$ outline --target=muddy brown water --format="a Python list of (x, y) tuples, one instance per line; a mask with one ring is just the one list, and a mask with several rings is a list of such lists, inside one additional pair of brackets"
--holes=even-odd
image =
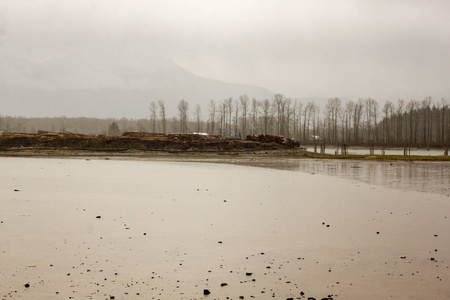
[[(276, 166), (261, 168), (228, 164), (154, 161), (11, 158), (0, 158), (0, 266), (0, 299), (135, 299), (285, 299), (289, 298), (378, 299), (448, 299), (450, 295), (450, 223), (450, 198), (446, 195), (448, 179), (448, 164), (427, 163), (417, 169), (405, 169), (408, 165), (374, 165), (370, 162), (348, 162), (346, 166), (323, 161), (288, 162), (275, 161)], [(391, 188), (385, 174), (394, 174), (402, 183)], [(432, 184), (433, 190), (421, 187), (423, 181)], [(428, 168), (427, 175), (419, 175)], [(369, 174), (377, 174), (372, 181)], [(211, 292), (204, 296), (205, 288)]]

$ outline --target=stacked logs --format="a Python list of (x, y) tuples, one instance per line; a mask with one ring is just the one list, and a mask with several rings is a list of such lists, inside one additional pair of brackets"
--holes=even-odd
[(96, 136), (63, 132), (59, 133), (43, 131), (35, 133), (15, 133), (3, 132), (0, 136), (0, 149), (5, 150), (22, 148), (41, 149), (57, 149), (80, 150), (103, 151), (124, 151), (131, 150), (154, 151), (178, 150), (179, 151), (222, 151), (245, 150), (262, 150), (284, 148), (291, 148), (299, 145), (294, 142), (281, 136), (248, 136), (246, 140), (216, 136), (192, 134), (167, 134), (139, 132), (126, 132), (121, 136), (98, 135)]

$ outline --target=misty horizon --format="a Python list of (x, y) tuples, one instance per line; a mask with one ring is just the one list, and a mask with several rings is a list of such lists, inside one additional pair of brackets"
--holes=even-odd
[[(0, 1), (0, 87), (2, 94), (0, 101), (0, 114), (31, 117), (66, 116), (145, 118), (150, 102), (165, 99), (173, 108), (180, 99), (202, 105), (212, 99), (219, 101), (244, 94), (262, 100), (278, 93), (293, 99), (326, 99), (336, 97), (346, 100), (356, 100), (370, 97), (382, 103), (399, 99), (420, 101), (429, 96), (438, 102), (442, 98), (449, 99), (450, 57), (447, 50), (450, 45), (450, 22), (446, 16), (450, 3), (446, 1), (397, 1), (393, 3), (381, 1), (286, 1), (279, 3), (268, 1), (251, 1), (243, 3), (236, 1), (192, 1), (188, 3), (177, 1), (134, 3), (122, 1), (30, 1)], [(137, 106), (133, 111), (129, 106)]]

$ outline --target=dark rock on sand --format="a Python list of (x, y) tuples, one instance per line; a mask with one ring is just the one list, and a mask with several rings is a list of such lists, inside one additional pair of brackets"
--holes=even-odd
[(209, 295), (211, 293), (208, 289), (204, 289), (203, 292), (204, 295)]

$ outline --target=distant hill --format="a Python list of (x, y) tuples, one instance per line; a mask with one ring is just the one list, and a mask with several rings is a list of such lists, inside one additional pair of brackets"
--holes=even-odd
[(245, 93), (251, 98), (264, 99), (273, 97), (273, 93), (266, 89), (254, 86), (223, 82), (194, 75), (168, 59), (153, 57), (124, 57), (105, 54), (102, 58), (94, 60), (87, 55), (74, 55), (37, 61), (14, 58), (0, 61), (0, 115), (35, 117), (58, 116), (77, 117), (81, 116), (103, 118), (144, 118), (149, 115), (148, 107), (151, 101), (165, 100), (169, 115), (176, 115), (176, 105), (180, 99), (186, 99), (191, 105), (191, 112), (197, 103), (202, 106), (204, 116), (206, 116), (207, 103), (212, 99), (219, 101), (231, 97), (236, 98)]

